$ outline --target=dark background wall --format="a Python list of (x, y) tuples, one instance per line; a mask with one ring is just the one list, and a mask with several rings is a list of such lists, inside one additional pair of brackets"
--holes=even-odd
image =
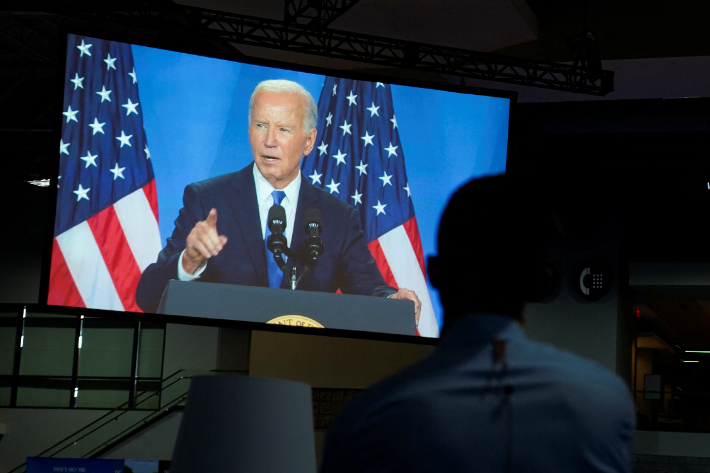
[[(46, 227), (50, 189), (37, 187), (24, 182), (7, 180), (0, 187), (0, 202), (2, 202), (2, 224), (0, 224), (0, 246), (3, 256), (0, 265), (0, 303), (28, 303), (33, 304), (38, 302), (43, 256), (46, 245), (51, 239), (51, 232), (46, 232)], [(11, 161), (11, 157), (5, 156), (6, 161)]]

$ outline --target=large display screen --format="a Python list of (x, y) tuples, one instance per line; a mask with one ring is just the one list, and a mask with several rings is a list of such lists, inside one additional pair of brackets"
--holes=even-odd
[[(202, 281), (268, 287), (266, 263), (272, 256), (263, 244), (267, 225), (256, 205), (253, 143), (249, 142), (249, 104), (256, 85), (265, 80), (286, 79), (302, 85), (314, 98), (318, 111), (314, 148), (300, 163), (301, 186), (292, 225), (291, 247), (308, 237), (299, 216), (311, 205), (322, 210), (322, 241), (325, 251), (310, 274), (303, 274), (298, 289), (371, 295), (359, 292), (373, 264), (388, 286), (413, 290), (423, 304), (417, 334), (437, 338), (442, 324), (442, 311), (435, 292), (426, 281), (425, 258), (436, 252), (435, 240), (439, 216), (453, 191), (471, 178), (506, 172), (511, 98), (398, 85), (382, 81), (353, 80), (334, 71), (330, 75), (224, 60), (77, 35), (68, 35), (56, 211), (47, 304), (119, 311), (156, 311), (165, 281), (154, 279), (150, 303), (136, 303), (136, 289), (143, 273), (161, 257), (163, 277), (178, 280), (177, 262), (193, 224), (207, 219), (212, 196), (226, 204), (217, 215), (217, 229), (228, 238), (223, 252), (207, 262)], [(318, 196), (319, 204), (302, 203), (306, 191)], [(215, 178), (186, 190), (186, 185)], [(471, 202), (474, 207), (488, 202)]]

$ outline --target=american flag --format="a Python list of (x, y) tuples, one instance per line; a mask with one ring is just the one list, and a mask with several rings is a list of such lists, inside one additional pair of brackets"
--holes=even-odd
[(422, 302), (422, 307), (418, 331), (421, 336), (438, 337), (439, 331), (427, 286), (423, 252), (406, 172), (404, 157), (389, 84), (326, 77), (320, 97), (317, 147), (303, 160), (302, 171), (313, 184), (324, 188), (358, 210), (369, 247), (387, 283), (397, 288), (404, 287), (415, 291)]
[(59, 146), (60, 162), (57, 203), (48, 298), (48, 304), (125, 311), (140, 311), (135, 302), (135, 290), (142, 271), (155, 260), (161, 248), (155, 180), (143, 124), (137, 78), (130, 45), (86, 37), (70, 35), (68, 39), (62, 134)]

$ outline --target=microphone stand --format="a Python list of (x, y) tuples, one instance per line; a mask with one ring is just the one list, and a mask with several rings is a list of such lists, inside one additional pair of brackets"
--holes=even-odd
[[(298, 276), (297, 262), (298, 258), (303, 256), (306, 252), (304, 247), (301, 251), (297, 252), (292, 251), (290, 248), (286, 247), (283, 252), (288, 258), (290, 263), (290, 278), (291, 290), (296, 290), (298, 284), (304, 275), (311, 269), (311, 265), (306, 265), (302, 273)], [(284, 273), (286, 268), (286, 263), (283, 259), (281, 252), (280, 254), (272, 254), (279, 268)]]
[(295, 258), (291, 258), (291, 275), (290, 279), (291, 283), (291, 290), (296, 290), (297, 285), (300, 279), (298, 278), (297, 277), (297, 269), (296, 262)]
[(297, 263), (297, 258), (303, 255), (304, 251), (302, 250), (296, 253), (292, 252), (289, 248), (289, 259), (291, 263), (291, 273), (290, 278), (291, 286), (291, 290), (296, 290), (298, 284), (302, 278), (308, 271), (310, 269), (310, 265), (306, 265), (302, 273), (298, 276)]

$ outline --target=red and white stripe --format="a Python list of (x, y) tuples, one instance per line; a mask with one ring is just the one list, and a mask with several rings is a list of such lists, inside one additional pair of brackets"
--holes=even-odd
[(413, 218), (404, 224), (386, 233), (368, 245), (386, 282), (390, 285), (397, 288), (402, 287), (412, 290), (416, 293), (422, 304), (418, 329), (418, 335), (426, 337), (439, 337), (439, 330), (426, 281), (426, 272), (423, 253), (416, 218)]
[(92, 217), (57, 236), (54, 241), (51, 265), (48, 304), (122, 311), (140, 311), (135, 302), (135, 291), (142, 271), (155, 260), (162, 248), (158, 224), (157, 197), (154, 180), (147, 185), (128, 195)]

